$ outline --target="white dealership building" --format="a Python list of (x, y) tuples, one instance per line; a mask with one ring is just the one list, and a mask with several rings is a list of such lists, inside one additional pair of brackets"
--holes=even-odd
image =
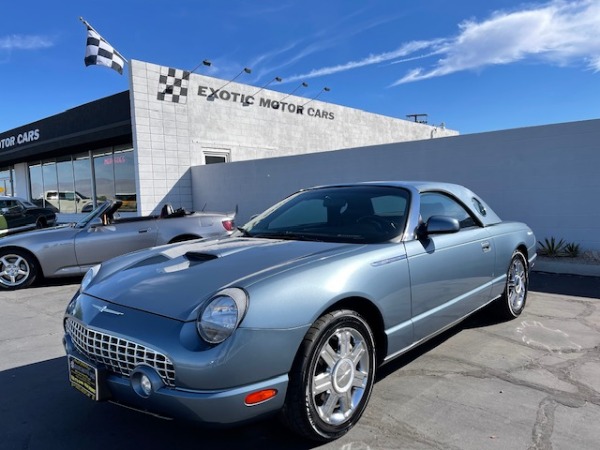
[[(130, 86), (128, 90), (0, 134), (0, 190), (44, 203), (52, 201), (62, 214), (58, 217), (64, 221), (72, 219), (73, 203), (110, 198), (125, 199), (132, 213), (145, 214), (157, 212), (164, 203), (189, 209), (194, 207), (191, 168), (200, 165), (294, 155), (387, 143), (437, 138), (459, 134), (452, 130), (380, 115), (291, 94), (296, 84), (288, 86), (288, 93), (188, 72), (132, 59), (129, 72)], [(221, 206), (208, 203), (209, 210)]]

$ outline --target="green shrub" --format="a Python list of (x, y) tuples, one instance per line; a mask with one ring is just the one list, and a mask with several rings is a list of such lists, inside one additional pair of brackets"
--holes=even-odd
[(580, 255), (580, 245), (575, 243), (569, 243), (565, 245), (564, 250), (565, 254), (570, 257), (574, 258)]
[(538, 241), (539, 249), (539, 254), (544, 256), (555, 257), (559, 256), (565, 249), (566, 244), (564, 240), (560, 239), (558, 243), (554, 237), (546, 238), (545, 237), (544, 242)]

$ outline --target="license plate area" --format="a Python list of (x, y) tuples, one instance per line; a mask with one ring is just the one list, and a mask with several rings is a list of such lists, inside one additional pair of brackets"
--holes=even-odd
[(71, 386), (89, 398), (95, 401), (105, 400), (107, 398), (106, 391), (104, 387), (104, 371), (76, 357), (68, 355), (68, 365), (69, 381)]

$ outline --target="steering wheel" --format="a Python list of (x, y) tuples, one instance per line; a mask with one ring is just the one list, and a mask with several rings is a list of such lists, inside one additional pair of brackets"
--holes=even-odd
[(357, 224), (366, 224), (371, 225), (378, 231), (388, 233), (394, 231), (396, 227), (392, 222), (385, 218), (380, 216), (374, 215), (370, 215), (361, 217), (357, 220)]

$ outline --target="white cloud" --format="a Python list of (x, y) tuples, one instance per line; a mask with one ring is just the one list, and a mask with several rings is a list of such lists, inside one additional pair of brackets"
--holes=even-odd
[(0, 37), (0, 50), (31, 50), (50, 47), (54, 45), (54, 43), (46, 37), (29, 35), (9, 35), (11, 36)]
[(510, 12), (497, 12), (490, 18), (482, 22), (466, 21), (459, 26), (460, 32), (456, 37), (446, 39), (442, 44), (431, 44), (435, 51), (441, 57), (432, 67), (414, 69), (398, 80), (393, 85), (401, 84), (445, 75), (466, 70), (472, 70), (495, 64), (508, 64), (530, 59), (560, 66), (575, 64), (582, 64), (595, 71), (600, 71), (600, 2), (596, 0), (582, 0), (578, 1), (555, 1), (536, 8)]
[[(366, 58), (356, 61), (351, 61), (343, 64), (316, 69), (306, 73), (292, 76), (286, 77), (286, 81), (294, 81), (332, 74), (366, 66), (403, 58), (418, 51), (431, 47), (431, 41), (413, 41), (402, 46), (394, 51), (383, 53), (376, 55), (370, 55)], [(407, 58), (411, 60), (423, 58), (425, 56), (416, 56)], [(394, 61), (397, 63), (402, 61)]]
[[(283, 61), (279, 62), (272, 66), (262, 68), (258, 76), (261, 77), (267, 74), (274, 73), (299, 61), (315, 53), (321, 52), (334, 47), (340, 42), (345, 41), (351, 37), (380, 26), (396, 19), (394, 16), (371, 20), (358, 26), (356, 24), (346, 25), (350, 20), (362, 14), (365, 9), (359, 9), (346, 16), (343, 17), (333, 23), (328, 27), (319, 31), (312, 36), (299, 41), (295, 42), (280, 50), (262, 55), (256, 58), (260, 63), (274, 56), (278, 55), (301, 45), (303, 41), (313, 41), (312, 43), (302, 48), (295, 54)], [(293, 82), (307, 78), (311, 78), (347, 70), (370, 64), (359, 61), (346, 63), (338, 67), (318, 69), (308, 74), (304, 74), (288, 76), (284, 77), (284, 83)]]
[(426, 41), (414, 41), (401, 44), (396, 50), (368, 56), (364, 58), (336, 65), (314, 69), (308, 72), (286, 77), (286, 81), (302, 80), (386, 62), (392, 64), (407, 63), (419, 59), (432, 58), (431, 65), (411, 69), (391, 86), (447, 75), (466, 70), (476, 70), (490, 65), (507, 64), (530, 60), (561, 66), (578, 64), (596, 72), (600, 71), (600, 0), (553, 0), (541, 5), (523, 7), (519, 10), (493, 12), (489, 18), (481, 21), (468, 20), (458, 25), (458, 35)]

